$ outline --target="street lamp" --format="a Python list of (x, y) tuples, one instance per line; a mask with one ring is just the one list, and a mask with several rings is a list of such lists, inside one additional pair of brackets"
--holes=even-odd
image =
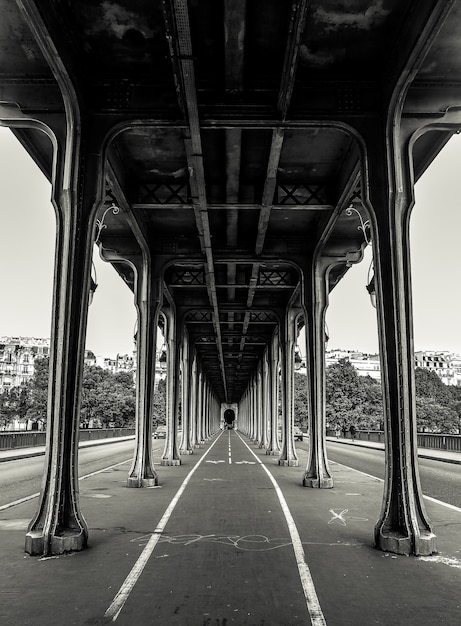
[(373, 307), (376, 308), (376, 298), (375, 281), (375, 277), (373, 269), (373, 262), (371, 262), (370, 267), (368, 273), (368, 283), (366, 286), (366, 288), (370, 296), (370, 300)]
[(295, 350), (294, 358), (294, 362), (295, 370), (299, 370), (302, 366), (303, 362), (302, 355), (298, 347)]
[[(97, 280), (96, 268), (95, 267), (94, 262), (92, 262), (92, 269), (90, 279), (90, 283), (89, 300), (88, 304), (91, 305), (93, 300), (94, 294), (96, 290), (98, 285)], [(94, 274), (94, 279), (93, 277)]]

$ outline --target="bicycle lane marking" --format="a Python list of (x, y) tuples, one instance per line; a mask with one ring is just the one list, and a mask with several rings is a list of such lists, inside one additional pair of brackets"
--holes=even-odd
[(321, 608), (310, 571), (305, 559), (305, 555), (300, 536), (295, 523), (280, 487), (268, 468), (264, 465), (260, 459), (242, 438), (239, 433), (236, 433), (240, 439), (257, 461), (268, 476), (274, 487), (287, 523), (297, 564), (308, 612), (313, 626), (326, 626), (326, 621)]
[(106, 611), (105, 616), (115, 622), (146, 565), (156, 546), (179, 500), (191, 478), (202, 462), (223, 434), (221, 433), (210, 446), (209, 448), (198, 461), (186, 477), (168, 506), (159, 523), (153, 532), (143, 551), (138, 558), (112, 602)]

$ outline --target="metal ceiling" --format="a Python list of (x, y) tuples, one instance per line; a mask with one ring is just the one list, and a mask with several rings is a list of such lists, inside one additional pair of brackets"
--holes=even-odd
[[(108, 214), (101, 240), (102, 248), (125, 251), (147, 246), (157, 266), (164, 266), (164, 282), (170, 301), (181, 312), (194, 347), (220, 401), (237, 402), (289, 304), (299, 303), (302, 266), (317, 253), (339, 258), (329, 277), (330, 291), (348, 269), (347, 255), (360, 251), (364, 243), (357, 218), (344, 212), (352, 202), (363, 213), (363, 150), (356, 130), (358, 123), (379, 124), (388, 94), (411, 72), (404, 114), (439, 118), (445, 109), (461, 102), (461, 47), (458, 42), (461, 13), (459, 2), (395, 0), (293, 0), (133, 0), (115, 1), (20, 0), (2, 2), (0, 84), (2, 92), (0, 112), (16, 107), (24, 117), (44, 120), (66, 114), (61, 84), (72, 84), (83, 119), (107, 130), (106, 207), (112, 202), (123, 208), (117, 215)], [(426, 134), (414, 147), (415, 177), (419, 177), (452, 133), (445, 128)], [(44, 134), (22, 129), (15, 132), (48, 177), (52, 179), (53, 151)], [(132, 288), (133, 272), (127, 265), (115, 266)]]

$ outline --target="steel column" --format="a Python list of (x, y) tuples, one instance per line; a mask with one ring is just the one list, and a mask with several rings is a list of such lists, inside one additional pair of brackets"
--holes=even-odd
[(193, 454), (193, 448), (191, 435), (192, 425), (192, 419), (191, 410), (192, 406), (191, 395), (191, 375), (190, 348), (189, 334), (185, 328), (183, 333), (182, 358), (182, 384), (181, 388), (182, 392), (182, 434), (180, 446), (180, 454)]
[(167, 330), (167, 432), (165, 446), (161, 459), (161, 465), (168, 466), (175, 466), (181, 464), (177, 443), (178, 417), (179, 393), (179, 386), (180, 340), (181, 340), (179, 328), (181, 328), (178, 318), (178, 313), (169, 306), (164, 312), (166, 320)]
[(159, 310), (161, 306), (162, 294), (161, 282), (158, 276), (152, 277), (151, 273), (152, 269), (150, 259), (141, 258), (136, 265), (136, 287), (135, 291), (138, 316), (137, 349), (136, 400), (136, 431), (134, 456), (127, 480), (127, 487), (142, 487), (158, 485), (158, 477), (154, 467), (152, 456), (152, 422), (155, 380), (156, 346)]
[(333, 487), (333, 480), (328, 465), (325, 435), (326, 431), (325, 416), (325, 314), (327, 306), (327, 285), (328, 273), (332, 263), (330, 259), (321, 258), (314, 261), (310, 274), (305, 276), (303, 297), (304, 303), (307, 377), (308, 393), (308, 409), (310, 444), (309, 449), (309, 459), (303, 479), (303, 485), (307, 487), (329, 488)]
[(380, 549), (401, 554), (427, 555), (436, 552), (436, 538), (425, 510), (420, 484), (417, 453), (413, 331), (409, 238), (409, 221), (413, 198), (409, 141), (395, 124), (389, 133), (376, 134), (368, 139), (369, 151), (369, 196), (373, 221), (373, 243), (382, 380), (384, 395), (384, 426), (386, 446), (386, 471), (382, 510), (375, 528), (375, 545)]
[(296, 321), (299, 311), (290, 306), (286, 311), (282, 321), (283, 337), (283, 341), (281, 341), (282, 365), (282, 403), (283, 437), (281, 454), (279, 460), (279, 465), (292, 466), (298, 466), (299, 463), (294, 442), (293, 428), (294, 398), (294, 352), (297, 332), (296, 329), (297, 324)]
[(56, 168), (53, 190), (53, 199), (56, 210), (57, 225), (49, 380), (48, 395), (47, 438), (43, 478), (37, 511), (29, 526), (25, 541), (25, 551), (32, 555), (55, 555), (84, 549), (87, 545), (88, 533), (87, 525), (80, 510), (78, 480), (78, 437), (80, 418), (80, 400), (89, 297), (90, 273), (94, 239), (95, 211), (102, 201), (101, 179), (102, 175), (101, 145), (96, 145), (97, 132), (93, 136), (91, 155), (80, 153), (81, 129), (76, 119), (66, 128), (54, 128), (57, 143)]

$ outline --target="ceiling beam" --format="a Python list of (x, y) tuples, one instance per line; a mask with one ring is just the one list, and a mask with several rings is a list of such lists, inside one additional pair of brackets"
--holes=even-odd
[(185, 143), (189, 174), (189, 183), (192, 195), (197, 228), (202, 248), (206, 258), (206, 270), (205, 274), (210, 302), (213, 310), (213, 322), (217, 339), (218, 355), (223, 383), (225, 399), (227, 402), (226, 375), (220, 335), (219, 312), (216, 290), (210, 228), (207, 209), (206, 189), (203, 160), (203, 156), (197, 97), (188, 8), (187, 0), (170, 0), (163, 3), (166, 29), (173, 47), (170, 51), (176, 76), (176, 81), (180, 88), (180, 97), (179, 102), (184, 108), (188, 123), (189, 135)]

